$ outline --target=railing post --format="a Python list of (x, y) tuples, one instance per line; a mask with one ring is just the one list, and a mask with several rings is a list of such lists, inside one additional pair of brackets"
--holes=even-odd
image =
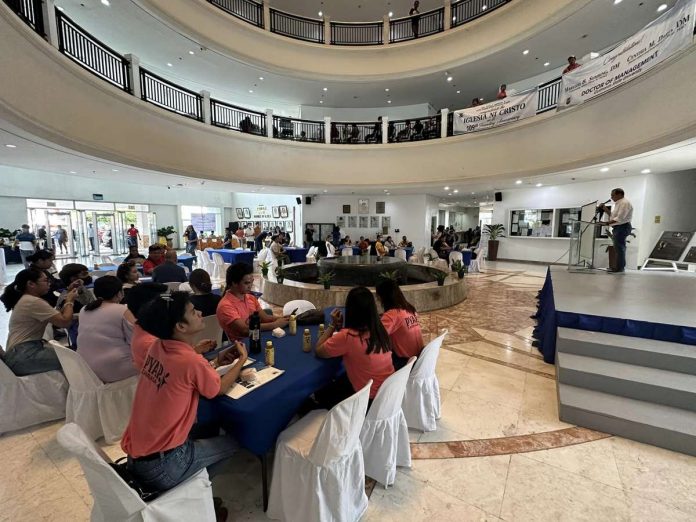
[(329, 16), (324, 16), (324, 42), (327, 46), (331, 44), (331, 20)]
[(270, 31), (271, 29), (270, 0), (264, 0), (263, 5), (263, 27), (266, 31)]
[(325, 115), (324, 120), (324, 126), (325, 143), (330, 145), (331, 141), (331, 117)]
[(383, 116), (382, 119), (382, 143), (387, 145), (388, 141), (388, 137), (389, 119), (387, 116)]
[(443, 31), (447, 31), (451, 29), (452, 17), (451, 0), (444, 0), (444, 10), (443, 17), (444, 15), (443, 24)]
[(125, 54), (124, 57), (129, 63), (130, 65), (128, 69), (129, 78), (131, 89), (132, 95), (138, 98), (142, 98), (142, 95), (140, 79), (140, 61), (138, 56), (131, 54)]
[(382, 31), (383, 45), (387, 45), (389, 44), (390, 36), (390, 19), (388, 15), (384, 15), (383, 20), (383, 29)]
[(42, 13), (36, 13), (36, 16), (42, 16), (44, 28), (49, 43), (56, 48), (59, 48), (58, 30), (55, 9), (55, 4), (54, 0), (45, 0), (42, 4)]
[(441, 111), (441, 138), (446, 138), (447, 136), (448, 119), (449, 109), (444, 107)]
[(202, 117), (204, 123), (210, 125), (211, 123), (211, 107), (210, 92), (206, 90), (201, 90), (200, 94), (202, 98)]
[(272, 138), (273, 138), (273, 130), (274, 126), (273, 115), (273, 110), (271, 109), (267, 109), (266, 112), (266, 131), (267, 137)]

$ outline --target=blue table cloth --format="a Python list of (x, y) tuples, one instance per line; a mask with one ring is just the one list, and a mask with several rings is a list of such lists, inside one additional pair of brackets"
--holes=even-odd
[[(411, 247), (404, 247), (401, 249), (405, 250), (406, 255), (406, 259), (408, 262), (408, 259), (412, 256), (413, 252), (413, 248)], [(394, 258), (396, 249), (390, 249), (389, 252), (389, 256)]]
[(306, 262), (306, 256), (308, 252), (308, 248), (296, 247), (284, 247), (287, 254), (289, 258), (291, 263), (297, 263)]
[[(281, 339), (273, 338), (269, 332), (262, 332), (262, 347), (267, 340), (272, 340), (275, 348), (275, 367), (284, 370), (284, 374), (239, 399), (232, 399), (224, 395), (211, 400), (202, 399), (198, 412), (199, 422), (218, 421), (226, 431), (234, 436), (244, 448), (259, 456), (263, 456), (274, 447), (277, 437), (286, 427), (301, 405), (309, 395), (325, 386), (343, 369), (341, 359), (318, 359), (313, 352), (308, 353), (302, 352), (302, 331), (308, 327), (312, 333), (312, 346), (316, 342), (318, 326), (298, 326), (298, 332), (295, 336), (287, 335)], [(257, 361), (252, 365), (258, 369), (264, 368), (264, 352), (249, 355)]]
[(195, 258), (195, 257), (189, 254), (182, 254), (178, 256), (178, 262), (186, 266), (189, 270), (193, 271), (193, 265)]
[(468, 250), (465, 250), (461, 251), (463, 258), (463, 265), (466, 266), (470, 266), (472, 258), (473, 252), (474, 251)]
[(212, 249), (208, 250), (209, 254), (212, 260), (212, 253), (217, 253), (221, 254), (225, 262), (233, 264), (239, 262), (243, 262), (253, 266), (253, 260), (255, 256), (255, 252), (251, 251), (238, 250), (228, 249)]

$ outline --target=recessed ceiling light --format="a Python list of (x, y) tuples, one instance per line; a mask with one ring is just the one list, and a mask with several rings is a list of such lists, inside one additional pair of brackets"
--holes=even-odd
[(318, 103), (323, 104), (324, 103), (323, 100), (319, 100), (321, 101)]
[(392, 100), (388, 100), (387, 103), (390, 104), (392, 103)]
[(598, 57), (599, 57), (599, 53), (595, 52), (590, 52), (590, 59), (594, 59)]
[(387, 193), (388, 191), (388, 189), (384, 189), (384, 192)]
[(459, 192), (458, 189), (456, 189), (452, 191), (454, 192), (452, 193), (458, 193)]
[(252, 93), (254, 92), (252, 89), (248, 89), (250, 90), (247, 92)]
[(600, 172), (605, 173), (609, 171), (610, 169), (608, 167), (604, 167), (600, 169)]
[(456, 93), (459, 94), (462, 92), (459, 90), (457, 90)]
[(544, 67), (548, 67), (550, 64), (550, 62), (545, 62), (544, 65)]
[(448, 196), (452, 196), (453, 194), (452, 193), (448, 193)]
[(194, 55), (194, 51), (190, 50), (189, 53), (190, 55)]
[(471, 192), (472, 196), (473, 195), (477, 194), (475, 192)]
[(538, 183), (537, 182), (536, 187), (540, 187), (544, 185), (542, 183)]
[(110, 4), (109, 0), (101, 0), (101, 3), (105, 6), (110, 6)]
[(318, 14), (318, 16), (322, 17), (323, 16), (323, 12), (321, 11), (319, 11)]
[(112, 172), (119, 172), (119, 170), (117, 169), (112, 169)]
[(76, 174), (76, 171), (69, 171), (70, 174)]
[(452, 76), (448, 76), (447, 79), (448, 82), (450, 82), (454, 79), (453, 78)]
[(393, 16), (393, 12), (391, 10), (388, 14), (389, 17), (392, 17)]
[(387, 191), (386, 195), (390, 195), (389, 191), (388, 193)]
[(261, 76), (260, 78), (259, 76), (259, 80), (262, 81), (264, 80), (264, 77)]
[(642, 171), (641, 169), (641, 174), (647, 174), (651, 173), (651, 170), (649, 169), (643, 169)]
[(173, 65), (173, 64), (168, 62), (167, 65), (168, 67), (172, 67)]
[(525, 49), (523, 52), (523, 55), (525, 55), (529, 54), (529, 49)]
[(667, 4), (662, 4), (657, 8), (657, 12), (661, 12), (668, 8)]
[(6, 144), (6, 147), (9, 148), (16, 148), (16, 145), (12, 144)]
[(389, 88), (385, 88), (385, 92), (389, 92), (391, 90)]
[(617, 5), (621, 3), (623, 1), (621, 0), (614, 0), (614, 5)]
[(329, 88), (325, 87), (324, 86), (323, 91), (327, 92), (325, 91), (328, 91), (328, 89)]
[(519, 185), (520, 184), (522, 184), (522, 180), (517, 180), (515, 183)]

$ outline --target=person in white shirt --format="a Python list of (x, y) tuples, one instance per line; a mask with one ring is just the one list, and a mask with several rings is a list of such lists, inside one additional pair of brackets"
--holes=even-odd
[(289, 258), (284, 249), (282, 245), (282, 239), (280, 235), (274, 235), (272, 238), (272, 242), (270, 246), (270, 250), (277, 262), (281, 265), (285, 264), (289, 262)]
[(615, 273), (622, 273), (625, 271), (626, 257), (626, 239), (630, 234), (632, 229), (631, 222), (633, 211), (633, 207), (629, 201), (624, 197), (624, 190), (620, 188), (616, 188), (611, 191), (611, 200), (615, 203), (610, 210), (603, 203), (598, 207), (602, 210), (609, 213), (608, 225), (612, 226), (612, 240), (616, 253), (616, 266), (608, 272)]
[(332, 243), (332, 236), (330, 235), (328, 236), (327, 236), (325, 244), (326, 244), (327, 256), (328, 257), (335, 257), (336, 255), (336, 250), (333, 244)]

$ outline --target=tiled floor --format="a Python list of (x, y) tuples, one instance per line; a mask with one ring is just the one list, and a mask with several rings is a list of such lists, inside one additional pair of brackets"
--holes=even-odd
[[(469, 298), (451, 309), (423, 314), (422, 321), (428, 340), (446, 328), (449, 332), (436, 366), (442, 392), (442, 417), (436, 432), (424, 434), (412, 431), (413, 468), (399, 470), (395, 486), (386, 490), (378, 484), (373, 488), (365, 521), (572, 520), (621, 520), (676, 521), (696, 519), (696, 458), (565, 424), (558, 420), (554, 367), (545, 364), (531, 344), (532, 314), (535, 308), (534, 295), (542, 284), (545, 267), (510, 263), (490, 263), (486, 273), (468, 275)], [(79, 465), (58, 446), (54, 437), (62, 422), (56, 422), (0, 437), (0, 521), (46, 520), (69, 521), (88, 520), (91, 498)], [(267, 520), (261, 509), (260, 466), (256, 458), (243, 451), (225, 465), (223, 472), (213, 480), (215, 493), (224, 498), (232, 520)], [(0, 339), (5, 337), (7, 315), (0, 311)], [(117, 445), (104, 448), (112, 458), (122, 455)]]

